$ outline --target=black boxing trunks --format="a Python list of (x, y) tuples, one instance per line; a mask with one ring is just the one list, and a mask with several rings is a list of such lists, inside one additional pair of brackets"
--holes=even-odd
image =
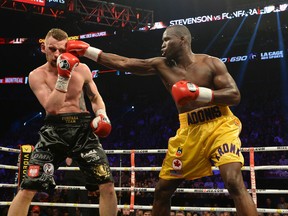
[(30, 158), (27, 172), (20, 186), (23, 189), (27, 189), (41, 191), (46, 191), (55, 188), (54, 171), (59, 168), (62, 162), (65, 161), (66, 157), (70, 157), (74, 160), (78, 162), (80, 170), (81, 170), (86, 181), (86, 189), (93, 191), (98, 189), (98, 185), (101, 184), (114, 181), (111, 172), (108, 159), (98, 137), (93, 132), (90, 126), (91, 116), (89, 113), (68, 113), (70, 114), (48, 115), (46, 116), (44, 125), (41, 128), (39, 132), (40, 137)]

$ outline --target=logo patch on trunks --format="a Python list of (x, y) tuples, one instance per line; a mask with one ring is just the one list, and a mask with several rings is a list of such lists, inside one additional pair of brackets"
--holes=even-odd
[(34, 177), (38, 177), (39, 175), (40, 166), (38, 165), (30, 165), (28, 169), (28, 176), (34, 178)]
[(98, 155), (96, 150), (94, 149), (92, 150), (91, 150), (87, 153), (81, 153), (81, 157), (84, 159), (88, 162), (94, 162), (99, 160), (100, 158), (100, 156)]
[(221, 157), (225, 154), (231, 153), (238, 156), (239, 157), (240, 157), (241, 151), (241, 149), (239, 148), (234, 144), (233, 143), (229, 144), (226, 143), (222, 145), (217, 149), (216, 154), (216, 159), (219, 161)]
[(178, 147), (176, 154), (176, 156), (180, 156), (182, 153), (182, 148), (180, 147)]
[(70, 123), (77, 123), (79, 119), (78, 116), (69, 116), (65, 117), (62, 117), (62, 121), (64, 121), (64, 122), (69, 124)]
[(45, 163), (43, 167), (43, 170), (45, 174), (49, 175), (53, 175), (54, 171), (54, 165), (51, 163)]
[(172, 166), (174, 170), (181, 170), (182, 168), (182, 161), (178, 159), (174, 159), (172, 163)]
[(40, 161), (51, 162), (53, 159), (53, 155), (51, 153), (47, 152), (44, 152), (40, 151), (38, 152), (34, 152), (32, 155), (32, 159), (34, 159)]
[(93, 168), (93, 172), (96, 176), (104, 178), (103, 177), (105, 178), (109, 177), (110, 173), (110, 172), (107, 166), (105, 165), (97, 165), (97, 166)]
[(188, 125), (194, 124), (201, 123), (211, 120), (215, 119), (222, 116), (222, 114), (220, 108), (217, 106), (213, 106), (215, 107), (211, 107), (203, 109), (197, 111), (193, 111), (187, 114)]

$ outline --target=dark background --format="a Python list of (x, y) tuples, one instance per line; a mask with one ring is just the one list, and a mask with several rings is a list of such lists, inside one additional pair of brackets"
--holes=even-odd
[[(50, 28), (58, 27), (64, 29), (70, 35), (76, 35), (103, 30), (116, 31), (116, 35), (103, 38), (86, 39), (85, 41), (105, 51), (133, 57), (146, 58), (160, 55), (161, 38), (164, 29), (145, 32), (132, 32), (131, 29), (102, 26), (81, 21), (75, 16), (67, 16), (67, 18), (55, 18), (38, 15), (28, 12), (21, 12), (0, 8), (0, 36), (5, 38), (22, 37), (29, 38), (28, 42), (20, 45), (0, 45), (0, 61), (1, 68), (0, 77), (11, 76), (27, 76), (30, 71), (44, 63), (45, 59), (39, 48), (39, 44), (33, 41), (38, 38), (44, 38)], [(246, 66), (243, 62), (235, 63), (226, 63), (227, 67), (239, 86), (242, 96), (242, 101), (268, 97), (279, 98), (282, 104), (282, 108), (286, 110), (287, 102), (285, 87), (288, 83), (283, 77), (287, 72), (287, 29), (288, 12), (265, 14), (261, 18), (252, 51), (258, 54), (262, 52), (279, 50), (279, 42), (284, 45), (285, 59), (282, 63), (279, 59), (261, 61), (259, 60), (249, 61)], [(120, 0), (112, 2), (154, 11), (154, 20), (168, 22), (169, 20), (213, 14), (219, 14), (227, 11), (231, 12), (241, 9), (259, 7), (276, 2), (281, 3), (286, 1), (259, 1), (243, 0), (239, 1), (217, 0), (213, 1), (207, 0), (199, 0), (195, 1), (181, 0), (177, 1), (171, 0)], [(158, 77), (136, 77), (132, 75), (122, 75), (118, 76), (114, 73), (109, 74), (101, 74), (95, 81), (110, 110), (110, 101), (121, 101), (122, 94), (127, 94), (129, 98), (128, 104), (147, 103), (151, 100), (162, 100), (170, 97), (165, 91)], [(38, 112), (43, 111), (36, 99), (27, 85), (11, 85), (0, 85), (1, 110), (2, 116), (0, 126), (0, 134), (3, 135), (17, 124), (28, 120)], [(244, 18), (236, 18), (230, 20), (220, 35), (216, 36), (227, 20), (188, 25), (193, 37), (192, 50), (196, 53), (204, 52), (221, 58)], [(247, 55), (248, 45), (255, 29), (259, 15), (248, 16), (235, 38), (226, 56), (237, 56)], [(106, 68), (84, 57), (81, 61), (87, 63), (91, 69), (105, 70)], [(283, 41), (278, 40), (279, 29), (282, 33)], [(208, 44), (216, 38), (215, 42), (209, 48)], [(277, 25), (277, 13), (280, 20), (280, 26)], [(281, 64), (286, 67), (286, 71), (281, 70)]]

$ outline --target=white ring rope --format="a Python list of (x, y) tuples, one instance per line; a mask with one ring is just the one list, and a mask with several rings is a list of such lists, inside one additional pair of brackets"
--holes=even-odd
[[(226, 189), (220, 189), (200, 188), (196, 188), (192, 189), (188, 188), (179, 188), (174, 192), (179, 193), (189, 193), (218, 194), (228, 194), (228, 190)], [(288, 194), (288, 190), (268, 189), (256, 189), (257, 194)], [(69, 190), (86, 190), (85, 186), (76, 186), (58, 185), (54, 188), (60, 190), (64, 189)], [(153, 192), (156, 190), (153, 188), (144, 188), (134, 187), (133, 191), (140, 192)], [(128, 192), (132, 191), (131, 187), (115, 187), (115, 191)], [(15, 184), (0, 184), (0, 188), (15, 188), (19, 185)], [(251, 188), (246, 190), (250, 193), (251, 192)]]
[[(160, 153), (166, 153), (167, 151), (167, 149), (134, 149), (136, 150), (105, 150), (105, 153), (108, 154), (131, 154), (132, 151), (133, 151), (137, 154), (141, 154)], [(271, 147), (251, 147), (247, 148), (247, 147), (241, 149), (242, 152), (248, 152), (251, 150), (249, 149), (254, 149), (255, 152), (275, 151), (288, 151), (288, 146), (275, 146)], [(20, 150), (18, 149), (14, 149), (0, 146), (0, 151), (2, 151), (20, 153)]]
[[(149, 154), (166, 153), (168, 149), (144, 149), (140, 150), (105, 150), (105, 154)], [(170, 210), (197, 211), (214, 211), (218, 212), (221, 211), (236, 212), (236, 208), (214, 207), (188, 207), (172, 206)], [(90, 204), (68, 203), (35, 202), (32, 202), (31, 205), (47, 206), (70, 207), (95, 208), (99, 208), (99, 204)], [(227, 189), (216, 189), (196, 188), (192, 189), (186, 188), (179, 188), (174, 192), (179, 193), (210, 193), (218, 194), (220, 193), (229, 194)], [(251, 150), (255, 152), (276, 151), (288, 151), (288, 146), (276, 146), (274, 147), (259, 147), (241, 148), (241, 152), (250, 152)], [(160, 171), (162, 167), (111, 167), (111, 171)], [(255, 192), (258, 194), (287, 194), (288, 190), (264, 189), (246, 189), (250, 193)], [(156, 190), (152, 188), (122, 187), (115, 187), (115, 191), (138, 192), (153, 192)], [(275, 165), (268, 165), (266, 166), (254, 166), (252, 171), (259, 170), (288, 170), (288, 166), (282, 165), (283, 166)], [(271, 209), (257, 208), (258, 213), (288, 213), (288, 209)], [(54, 189), (81, 190), (86, 190), (85, 186), (71, 186), (59, 185)], [(16, 153), (20, 153), (20, 150), (16, 149), (8, 148), (0, 146), (0, 151), (12, 152)], [(0, 164), (0, 168), (14, 170), (18, 170), (18, 166), (8, 165), (4, 165)], [(16, 188), (19, 186), (16, 184), (0, 184), (0, 188)], [(133, 209), (152, 209), (152, 206), (133, 205)], [(80, 170), (79, 167), (59, 167), (58, 170)], [(5, 201), (0, 201), (0, 206), (7, 205), (11, 205), (11, 202)], [(243, 166), (241, 170), (251, 171), (251, 166)], [(131, 205), (117, 205), (118, 208), (131, 208)], [(212, 170), (220, 170), (216, 167), (212, 167)]]
[[(171, 209), (172, 210), (194, 211), (214, 211), (218, 212), (223, 211), (232, 212), (236, 212), (236, 208), (216, 207), (190, 207), (172, 206)], [(70, 207), (91, 208), (99, 208), (99, 204), (90, 204), (70, 203), (61, 203), (41, 202), (32, 202), (31, 205), (47, 206), (66, 207)], [(257, 208), (258, 213), (288, 213), (288, 209), (271, 209)], [(146, 209), (151, 210), (153, 206), (134, 205), (134, 209)], [(11, 205), (11, 202), (0, 201), (0, 206), (5, 205)], [(125, 205), (118, 205), (116, 206), (120, 209), (124, 208), (128, 208), (131, 206)]]
[[(288, 170), (288, 165), (268, 165), (266, 166), (255, 166), (254, 170)], [(134, 167), (133, 170), (136, 171), (160, 171), (161, 169), (161, 167)], [(114, 171), (130, 171), (133, 169), (130, 167), (111, 167), (111, 170)], [(0, 164), (0, 168), (6, 169), (17, 170), (18, 170), (18, 166)], [(78, 171), (80, 170), (79, 167), (60, 167), (56, 170), (61, 170)], [(250, 171), (250, 167), (248, 166), (243, 166), (242, 169), (244, 171)], [(212, 170), (218, 170), (220, 169), (216, 167), (212, 167)]]

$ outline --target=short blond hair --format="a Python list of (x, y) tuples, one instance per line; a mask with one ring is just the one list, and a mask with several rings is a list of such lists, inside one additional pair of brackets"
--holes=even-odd
[(67, 39), (68, 39), (68, 35), (64, 30), (57, 28), (52, 28), (51, 31), (50, 29), (46, 35), (45, 40), (50, 37), (52, 37), (57, 40), (60, 41)]

